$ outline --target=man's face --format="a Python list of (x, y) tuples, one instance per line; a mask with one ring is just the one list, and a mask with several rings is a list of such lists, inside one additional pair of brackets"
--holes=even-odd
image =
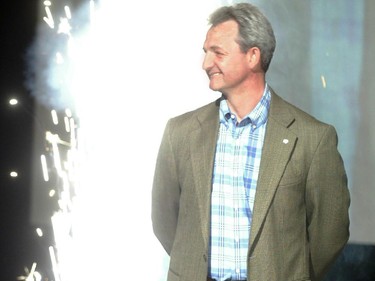
[(212, 90), (221, 92), (224, 94), (230, 94), (231, 92), (245, 88), (245, 82), (251, 73), (249, 68), (247, 54), (241, 51), (240, 47), (236, 40), (238, 37), (238, 25), (234, 20), (229, 20), (210, 28), (207, 34), (204, 44), (205, 58), (204, 56), (203, 68), (207, 73), (210, 80), (209, 86)]

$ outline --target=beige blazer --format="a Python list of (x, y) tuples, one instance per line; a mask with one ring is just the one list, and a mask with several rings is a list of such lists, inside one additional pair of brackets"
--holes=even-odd
[[(349, 234), (349, 225), (348, 210), (350, 202), (346, 176), (342, 160), (337, 149), (337, 136), (334, 128), (317, 120), (288, 103), (272, 92), (271, 103), (260, 167), (260, 171), (254, 206), (248, 255), (248, 281), (278, 281), (321, 280), (348, 240)], [(168, 281), (205, 281), (207, 277), (210, 228), (210, 206), (214, 157), (219, 125), (219, 100), (199, 109), (169, 120), (161, 143), (156, 166), (152, 194), (152, 217), (154, 233), (170, 256), (170, 264), (168, 274)]]

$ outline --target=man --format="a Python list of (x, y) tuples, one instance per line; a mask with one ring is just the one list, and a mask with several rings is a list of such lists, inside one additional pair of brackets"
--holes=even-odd
[(223, 94), (220, 99), (199, 109), (169, 120), (164, 133), (157, 160), (152, 195), (152, 216), (154, 232), (170, 257), (168, 280), (194, 281), (215, 280), (286, 281), (291, 280), (321, 280), (348, 240), (349, 234), (349, 221), (348, 217), (349, 197), (346, 175), (341, 157), (337, 149), (337, 136), (334, 128), (317, 120), (281, 99), (266, 83), (265, 76), (275, 48), (275, 40), (271, 25), (257, 8), (249, 4), (239, 4), (220, 8), (210, 16), (210, 26), (204, 45), (205, 56), (203, 66), (208, 75), (210, 88)]

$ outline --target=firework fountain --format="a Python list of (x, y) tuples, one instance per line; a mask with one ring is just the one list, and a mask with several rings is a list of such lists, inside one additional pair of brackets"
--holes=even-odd
[[(207, 89), (205, 74), (200, 69), (202, 54), (201, 50), (207, 25), (206, 16), (218, 3), (210, 3), (196, 11), (196, 4), (177, 4), (172, 1), (163, 2), (147, 1), (139, 4), (113, 0), (99, 2), (87, 1), (76, 9), (50, 1), (43, 1), (43, 24), (59, 38), (51, 48), (53, 53), (47, 64), (48, 73), (43, 76), (48, 89), (38, 100), (52, 108), (50, 117), (55, 127), (63, 127), (62, 131), (46, 130), (45, 135), (45, 152), (40, 157), (44, 182), (52, 184), (46, 192), (57, 201), (57, 206), (51, 217), (54, 241), (49, 247), (53, 279), (57, 281), (92, 280), (120, 280), (130, 278), (145, 278), (149, 280), (164, 280), (168, 259), (153, 235), (150, 220), (150, 194), (154, 164), (166, 119), (217, 98)], [(197, 18), (191, 22), (191, 15)]]

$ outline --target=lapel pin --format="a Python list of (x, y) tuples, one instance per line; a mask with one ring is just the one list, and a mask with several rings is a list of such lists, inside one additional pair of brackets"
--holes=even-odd
[(286, 144), (288, 144), (289, 140), (287, 139), (283, 139), (283, 143)]

